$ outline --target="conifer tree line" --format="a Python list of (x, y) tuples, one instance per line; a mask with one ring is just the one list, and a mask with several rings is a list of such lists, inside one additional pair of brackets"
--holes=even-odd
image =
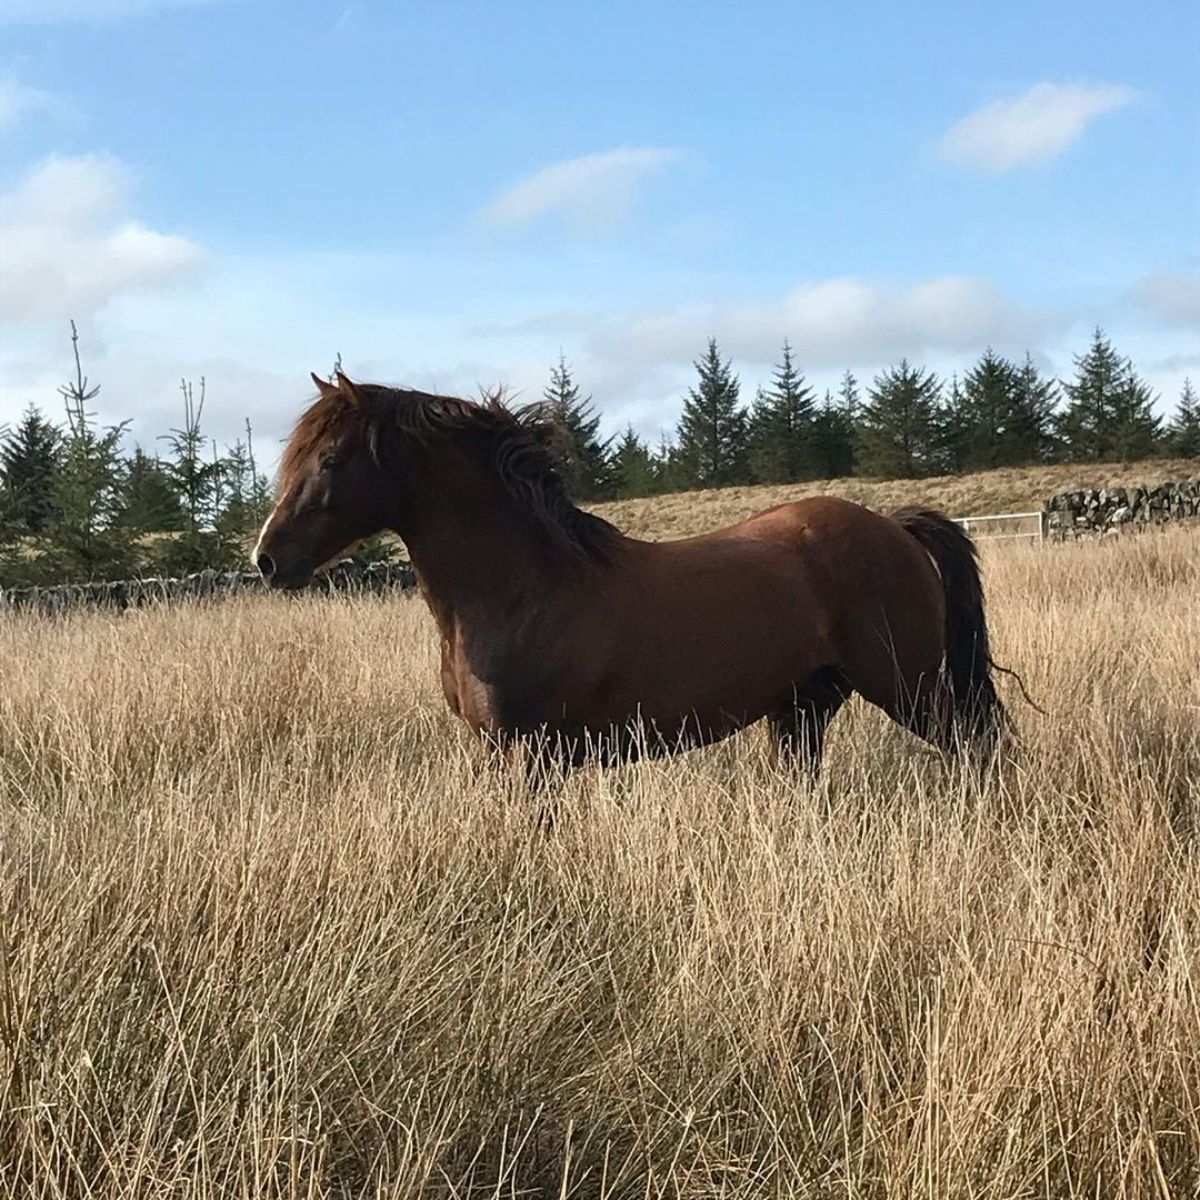
[(645, 443), (630, 426), (614, 437), (600, 439), (598, 416), (561, 355), (544, 395), (545, 404), (570, 436), (562, 456), (566, 483), (578, 501), (636, 497), (689, 489), (754, 484), (782, 484), (840, 477), (913, 478), (1043, 463), (1126, 461), (1156, 456), (1200, 457), (1200, 404), (1190, 381), (1186, 380), (1173, 417), (1166, 423), (1155, 411), (1155, 395), (1099, 328), (1086, 351), (1074, 359), (1074, 377), (1061, 381), (1042, 376), (1029, 354), (1017, 363), (988, 348), (966, 373), (946, 380), (904, 358), (863, 383), (847, 370), (836, 389), (818, 397), (785, 340), (770, 380), (746, 404), (741, 382), (713, 338), (695, 363), (696, 381), (685, 396), (674, 436), (656, 446)]
[[(1085, 353), (1076, 357), (1071, 380), (1044, 378), (1028, 355), (1016, 363), (988, 348), (963, 376), (944, 379), (904, 359), (864, 382), (846, 371), (835, 390), (818, 397), (786, 341), (768, 382), (746, 403), (739, 377), (712, 339), (700, 357), (673, 436), (650, 446), (631, 428), (605, 439), (592, 398), (584, 393), (564, 355), (553, 365), (541, 402), (563, 434), (555, 446), (566, 488), (581, 503), (699, 488), (845, 477), (911, 478), (1038, 463), (1128, 460), (1158, 455), (1200, 459), (1200, 400), (1188, 380), (1167, 423), (1154, 412), (1154, 396), (1131, 364), (1098, 329)], [(182, 574), (203, 569), (244, 569), (248, 542), (269, 511), (270, 484), (255, 462), (252, 431), (221, 448), (202, 433), (206, 383), (181, 382), (180, 425), (149, 444), (125, 448), (127, 423), (102, 428), (90, 406), (101, 390), (84, 374), (73, 324), (74, 376), (60, 390), (62, 421), (31, 405), (11, 429), (0, 429), (0, 586)], [(359, 552), (368, 557), (382, 553), (374, 544)]]
[(256, 466), (249, 422), (244, 437), (221, 449), (201, 432), (206, 384), (182, 381), (181, 425), (147, 447), (123, 448), (127, 423), (102, 428), (90, 406), (101, 390), (82, 371), (76, 330), (72, 323), (75, 374), (60, 390), (65, 420), (57, 423), (32, 404), (12, 429), (0, 431), (0, 586), (92, 581), (150, 575), (181, 575), (208, 568), (245, 568), (247, 534), (261, 524), (269, 508), (270, 484)]

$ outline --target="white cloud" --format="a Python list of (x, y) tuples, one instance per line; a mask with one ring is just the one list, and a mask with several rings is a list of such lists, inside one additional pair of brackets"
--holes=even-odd
[(184, 237), (157, 232), (122, 214), (129, 190), (128, 174), (114, 159), (93, 155), (51, 157), (38, 164), (6, 194), (0, 194), (0, 320), (22, 322), (90, 315), (123, 293), (170, 285), (190, 273), (201, 261), (200, 249)]
[(682, 150), (667, 148), (623, 148), (606, 152), (586, 155), (544, 168), (502, 191), (485, 206), (481, 215), (486, 223), (498, 226), (522, 225), (556, 215), (576, 230), (589, 233), (600, 232), (618, 223), (630, 209), (640, 189), (653, 178), (682, 160)]
[(1126, 106), (1138, 98), (1135, 89), (1124, 85), (1081, 86), (1041, 82), (1017, 96), (993, 101), (962, 118), (946, 132), (939, 145), (942, 156), (954, 163), (996, 174), (1024, 164), (1051, 162), (1078, 140), (1093, 119)]
[(48, 93), (28, 86), (9, 76), (0, 76), (0, 134), (16, 125), (30, 114), (56, 107), (55, 98)]
[[(651, 441), (675, 426), (681, 398), (696, 379), (692, 363), (713, 335), (741, 378), (744, 402), (767, 378), (786, 336), (809, 380), (820, 394), (850, 367), (866, 385), (879, 370), (906, 356), (945, 377), (970, 365), (986, 344), (1015, 357), (1029, 349), (1047, 370), (1070, 375), (1073, 354), (1085, 349), (1097, 320), (1168, 401), (1176, 395), (1186, 364), (1164, 363), (1196, 338), (1131, 320), (1127, 289), (1117, 289), (1100, 305), (1069, 300), (1045, 310), (1030, 306), (981, 278), (953, 276), (897, 284), (871, 278), (816, 279), (773, 294), (760, 289), (733, 294), (722, 280), (675, 280), (672, 302), (652, 297), (664, 289), (632, 278), (625, 295), (580, 290), (569, 247), (557, 256), (566, 278), (542, 279), (494, 308), (512, 264), (465, 249), (434, 247), (420, 251), (242, 253), (210, 261), (196, 286), (124, 293), (80, 325), (85, 369), (104, 388), (95, 406), (105, 421), (133, 418), (132, 435), (146, 444), (179, 422), (179, 376), (209, 379), (204, 430), (223, 443), (240, 435), (244, 415), (252, 418), (260, 462), (273, 466), (283, 438), (311, 393), (308, 370), (328, 371), (336, 352), (355, 377), (471, 396), (479, 385), (507, 384), (523, 401), (538, 398), (561, 348), (602, 416), (606, 436), (629, 423)], [(55, 389), (71, 368), (65, 318), (13, 325), (0, 339), (0, 421), (13, 421), (31, 399), (56, 416), (62, 411)], [(90, 204), (122, 205), (121, 188), (95, 187)], [(409, 283), (399, 294), (390, 282), (398, 277)]]
[(1165, 273), (1147, 277), (1134, 286), (1130, 295), (1136, 305), (1161, 322), (1200, 330), (1200, 274), (1190, 273)]
[(689, 360), (699, 353), (709, 335), (718, 337), (723, 353), (758, 363), (773, 361), (784, 338), (789, 339), (800, 362), (811, 368), (874, 366), (906, 355), (977, 350), (990, 343), (1000, 348), (1018, 348), (1040, 337), (1053, 320), (1020, 308), (984, 280), (952, 275), (901, 288), (889, 287), (850, 277), (805, 283), (774, 299), (654, 316), (610, 325), (594, 333), (590, 343), (600, 356), (618, 355), (652, 366)]
[(164, 9), (190, 7), (219, 2), (221, 0), (0, 0), (0, 24), (46, 24), (75, 21), (90, 22), (102, 22), (137, 16)]

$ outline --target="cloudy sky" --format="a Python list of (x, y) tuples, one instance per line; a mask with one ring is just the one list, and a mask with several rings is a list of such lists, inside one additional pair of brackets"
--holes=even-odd
[(1172, 406), (1185, 374), (1200, 378), (1200, 18), (1190, 0), (906, 4), (609, 0), (605, 5), (464, 0), (0, 0), (0, 422), (13, 420), (31, 399), (54, 413), (69, 364), (68, 320), (76, 318), (103, 419), (127, 418), (145, 445), (178, 421), (180, 377), (208, 379), (208, 431), (230, 439), (249, 415), (268, 457), (311, 392), (308, 370), (327, 370), (338, 353), (352, 376), (463, 393), (501, 382), (533, 398), (561, 348), (613, 432), (629, 423), (651, 438), (673, 425), (693, 361), (711, 334), (733, 358), (748, 397), (788, 337), (813, 382), (826, 387), (848, 367), (866, 379), (902, 354), (949, 373), (990, 344), (1064, 374), (1100, 323)]

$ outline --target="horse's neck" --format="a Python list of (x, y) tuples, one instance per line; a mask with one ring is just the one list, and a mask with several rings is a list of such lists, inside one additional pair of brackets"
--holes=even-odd
[(528, 515), (518, 511), (510, 498), (465, 491), (422, 511), (409, 530), (399, 529), (430, 606), (444, 633), (447, 623), (493, 629), (521, 617), (561, 579), (564, 572), (555, 569), (554, 552)]

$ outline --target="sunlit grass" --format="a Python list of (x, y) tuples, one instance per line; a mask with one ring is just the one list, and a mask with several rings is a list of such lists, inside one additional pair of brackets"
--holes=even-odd
[(1200, 755), (1200, 530), (1183, 529), (1082, 546), (998, 549), (985, 555), (998, 659), (1020, 670), (1048, 716), (1036, 716), (1001, 682), (1024, 739), (1019, 757), (981, 787), (856, 701), (833, 727), (825, 777), (815, 791), (773, 768), (761, 729), (703, 753), (569, 780), (552, 837), (538, 833), (538, 799), (486, 769), (437, 692), (433, 630), (420, 601), (258, 600), (56, 621), (10, 618), (0, 623), (0, 1191), (14, 1197), (386, 1196), (1187, 1197), (1200, 1185), (1200, 874), (1195, 827)]

